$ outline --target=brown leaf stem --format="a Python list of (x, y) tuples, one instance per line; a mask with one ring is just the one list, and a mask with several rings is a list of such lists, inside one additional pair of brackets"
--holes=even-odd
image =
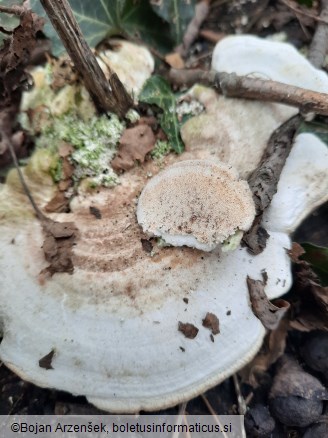
[(299, 110), (305, 113), (312, 112), (323, 115), (328, 115), (328, 94), (321, 93), (306, 89), (274, 81), (244, 76), (239, 76), (234, 73), (229, 73), (212, 71), (205, 71), (197, 69), (193, 70), (171, 69), (170, 74), (171, 81), (177, 85), (184, 85), (189, 86), (198, 83), (216, 88), (217, 91), (227, 97), (233, 97), (281, 103), (299, 108)]

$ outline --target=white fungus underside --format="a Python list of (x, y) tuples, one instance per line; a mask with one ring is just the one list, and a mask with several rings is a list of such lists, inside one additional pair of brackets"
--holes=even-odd
[[(106, 256), (105, 247), (100, 246), (95, 252), (90, 233), (90, 225), (76, 222), (82, 236), (74, 251), (76, 255), (83, 254), (95, 260), (95, 269), (76, 267), (74, 275), (57, 274), (43, 286), (38, 283), (38, 272), (47, 265), (40, 249), (43, 239), (38, 221), (32, 220), (26, 229), (2, 228), (1, 235), (0, 277), (1, 325), (4, 330), (0, 351), (0, 359), (22, 377), (41, 386), (56, 388), (85, 396), (99, 408), (116, 412), (133, 412), (163, 408), (193, 397), (220, 382), (249, 362), (259, 349), (265, 332), (263, 326), (251, 311), (246, 283), (246, 276), (260, 280), (264, 269), (268, 275), (267, 294), (270, 299), (280, 296), (288, 290), (291, 284), (290, 261), (286, 251), (290, 246), (290, 240), (286, 233), (268, 229), (270, 236), (267, 247), (262, 254), (253, 257), (243, 247), (221, 255), (177, 248), (167, 250), (180, 254), (186, 263), (167, 264), (166, 258), (147, 257), (124, 270), (111, 274), (97, 270), (97, 262)], [(309, 212), (315, 198), (317, 206), (327, 198), (328, 176), (323, 176), (314, 161), (312, 178), (322, 183), (303, 200), (302, 209), (292, 210), (294, 225), (305, 210)], [(292, 157), (293, 164), (300, 174), (304, 154), (323, 156), (325, 144), (303, 135), (298, 137)], [(219, 317), (221, 331), (213, 343), (209, 338), (210, 332), (201, 326), (201, 321), (208, 311)], [(200, 329), (196, 339), (188, 340), (177, 330), (178, 321), (193, 323)], [(53, 370), (46, 370), (39, 367), (38, 361), (54, 348), (56, 352), (52, 362)], [(117, 288), (126, 289), (138, 281), (144, 282), (144, 287), (133, 296), (125, 295)], [(294, 201), (294, 194), (290, 186), (280, 185), (276, 198), (288, 193), (290, 206)], [(103, 219), (97, 225), (111, 240), (111, 226)], [(290, 217), (290, 211), (277, 205), (271, 215)], [(308, 178), (297, 177), (297, 191), (306, 190)], [(124, 178), (121, 185), (112, 190), (126, 190)], [(189, 263), (182, 251), (187, 251), (191, 258)], [(288, 177), (284, 169), (281, 176), (281, 181)], [(128, 224), (121, 223), (120, 227), (124, 230)], [(189, 304), (184, 303), (182, 298), (189, 298)], [(55, 215), (58, 220), (67, 216)], [(267, 220), (274, 218), (269, 214)]]

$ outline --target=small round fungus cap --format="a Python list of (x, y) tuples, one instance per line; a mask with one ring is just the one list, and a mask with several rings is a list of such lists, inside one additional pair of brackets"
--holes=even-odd
[(255, 208), (250, 189), (246, 181), (239, 180), (238, 173), (230, 166), (226, 164), (200, 160), (187, 160), (172, 165), (151, 179), (145, 187), (140, 196), (137, 209), (137, 219), (145, 232), (162, 238), (168, 243), (174, 246), (188, 246), (206, 251), (210, 251), (240, 231), (247, 231), (251, 225), (255, 215)]

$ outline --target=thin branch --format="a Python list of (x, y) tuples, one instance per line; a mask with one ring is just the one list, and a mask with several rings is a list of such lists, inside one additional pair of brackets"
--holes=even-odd
[(328, 94), (321, 93), (290, 85), (274, 81), (244, 76), (239, 76), (234, 73), (229, 73), (212, 71), (194, 70), (182, 70), (171, 69), (170, 74), (171, 81), (177, 85), (185, 85), (189, 86), (198, 83), (213, 87), (219, 92), (228, 97), (234, 97), (281, 103), (299, 108), (299, 110), (305, 113), (312, 112), (323, 115), (328, 115)]
[(5, 13), (15, 15), (20, 17), (21, 16), (26, 12), (26, 8), (25, 8), (22, 6), (15, 5), (11, 7), (7, 6), (0, 5), (0, 13)]
[(201, 397), (205, 404), (207, 408), (213, 417), (216, 424), (221, 428), (219, 429), (223, 431), (222, 434), (222, 437), (224, 438), (228, 438), (224, 431), (223, 430), (224, 430), (223, 426), (217, 414), (214, 409), (205, 395), (206, 394), (201, 394)]
[[(184, 419), (184, 417), (187, 405), (188, 402), (184, 402), (179, 405), (179, 410), (177, 419), (175, 424), (179, 426), (181, 425)], [(179, 438), (180, 432), (179, 434), (179, 429), (178, 427), (176, 431), (175, 429), (172, 435), (172, 438)]]
[(232, 376), (238, 403), (238, 411), (239, 413), (242, 417), (240, 417), (241, 425), (240, 423), (241, 429), (241, 434), (242, 438), (246, 438), (246, 432), (245, 430), (243, 416), (246, 414), (247, 407), (244, 399), (242, 395), (237, 375), (233, 373), (233, 376)]
[(315, 67), (320, 68), (324, 65), (326, 56), (328, 49), (328, 0), (321, 0), (321, 12), (320, 17), (326, 21), (324, 22), (319, 22), (312, 40), (309, 50), (308, 59)]
[(34, 210), (37, 217), (40, 221), (44, 221), (48, 219), (41, 211), (37, 205), (26, 183), (20, 167), (17, 158), (14, 148), (10, 138), (7, 134), (1, 123), (0, 125), (0, 132), (3, 142), (5, 142), (9, 150), (16, 169), (18, 173), (19, 178), (25, 193), (29, 200)]
[(286, 6), (294, 12), (296, 13), (294, 14), (299, 14), (312, 19), (318, 22), (320, 22), (328, 24), (328, 20), (325, 18), (320, 17), (322, 16), (315, 15), (305, 11), (293, 5), (290, 1), (286, 0), (279, 0)]
[(40, 0), (49, 18), (62, 41), (77, 70), (81, 73), (86, 87), (93, 99), (98, 109), (102, 111), (110, 111), (115, 113), (122, 118), (133, 105), (132, 99), (125, 89), (115, 72), (110, 71), (110, 77), (108, 82), (96, 59), (90, 48), (86, 42), (79, 26), (74, 16), (67, 0)]

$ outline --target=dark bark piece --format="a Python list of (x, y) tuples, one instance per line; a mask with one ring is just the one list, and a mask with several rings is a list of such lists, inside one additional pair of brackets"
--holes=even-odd
[(54, 1), (48, 0), (40, 0), (51, 22), (61, 39), (77, 70), (82, 76), (86, 87), (93, 99), (98, 109), (103, 112), (110, 111), (121, 117), (132, 107), (133, 101), (116, 74), (117, 73), (111, 72), (108, 82), (90, 48), (86, 42), (67, 0), (58, 0)]

